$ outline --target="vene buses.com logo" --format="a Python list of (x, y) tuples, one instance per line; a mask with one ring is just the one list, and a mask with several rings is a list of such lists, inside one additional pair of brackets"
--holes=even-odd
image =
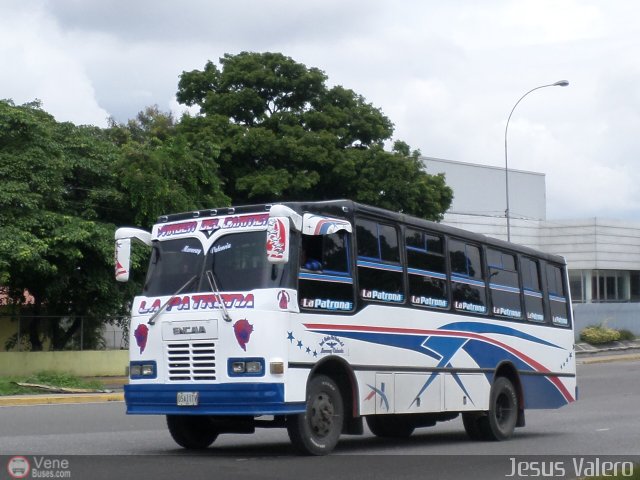
[(29, 462), (25, 457), (21, 456), (15, 456), (10, 458), (7, 464), (7, 470), (9, 474), (12, 478), (19, 479), (26, 478), (29, 473), (31, 469)]

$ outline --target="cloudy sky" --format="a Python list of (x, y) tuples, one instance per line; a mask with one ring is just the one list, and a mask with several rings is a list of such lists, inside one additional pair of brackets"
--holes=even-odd
[(104, 126), (109, 115), (122, 123), (147, 106), (156, 104), (163, 110), (182, 111), (174, 97), (180, 72), (203, 68), (206, 61), (243, 51), (278, 51), (310, 67), (321, 68), (328, 76), (330, 85), (339, 84), (357, 91), (395, 123), (395, 138), (403, 140), (427, 156), (499, 166), (504, 166), (504, 133), (507, 116), (518, 99), (530, 89), (566, 78), (571, 86), (546, 88), (531, 93), (517, 106), (509, 125), (509, 167), (546, 173), (548, 218), (552, 219), (596, 216), (640, 220), (640, 3), (633, 0), (316, 0), (101, 0), (1, 0), (0, 5), (0, 98), (11, 98), (18, 104), (41, 98), (44, 109), (61, 121)]

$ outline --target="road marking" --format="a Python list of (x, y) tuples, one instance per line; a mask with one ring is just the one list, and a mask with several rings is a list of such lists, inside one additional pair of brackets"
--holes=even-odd
[(597, 432), (601, 432), (608, 431), (611, 429), (609, 428), (602, 428), (600, 429), (596, 429)]

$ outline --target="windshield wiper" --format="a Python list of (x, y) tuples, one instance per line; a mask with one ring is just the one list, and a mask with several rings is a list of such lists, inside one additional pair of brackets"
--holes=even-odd
[(222, 312), (223, 319), (227, 322), (231, 322), (232, 320), (227, 310), (223, 300), (220, 293), (219, 289), (215, 280), (215, 276), (211, 270), (206, 270), (206, 276), (212, 291), (216, 296), (221, 308)]
[(178, 295), (192, 283), (197, 277), (197, 275), (194, 275), (183, 285), (173, 294), (165, 302), (158, 311), (153, 314), (149, 319), (147, 323), (151, 325), (155, 325), (155, 320), (161, 313), (166, 307), (173, 298)]

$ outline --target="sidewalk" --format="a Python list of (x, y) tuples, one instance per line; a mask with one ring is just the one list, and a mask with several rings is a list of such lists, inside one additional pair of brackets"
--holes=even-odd
[(601, 346), (595, 346), (584, 343), (580, 343), (576, 344), (576, 358), (578, 364), (584, 364), (601, 363), (617, 361), (627, 361), (640, 360), (640, 340), (634, 340), (632, 341), (614, 342)]
[(123, 386), (128, 383), (128, 377), (95, 377), (94, 379), (100, 381), (104, 387), (101, 391), (94, 393), (69, 393), (53, 394), (49, 393), (22, 395), (0, 396), (0, 407), (7, 406), (17, 406), (36, 405), (59, 404), (92, 403), (119, 402), (124, 401)]

